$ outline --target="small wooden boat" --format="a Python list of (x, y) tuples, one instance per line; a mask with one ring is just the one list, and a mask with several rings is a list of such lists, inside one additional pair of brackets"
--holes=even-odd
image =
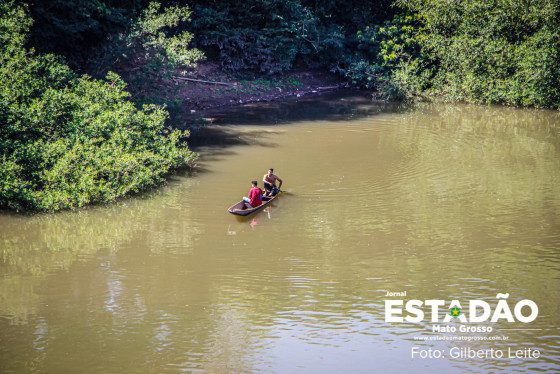
[(246, 216), (263, 208), (268, 205), (280, 195), (280, 192), (274, 196), (262, 196), (262, 204), (256, 207), (252, 207), (251, 205), (243, 200), (232, 206), (228, 208), (228, 212), (233, 213), (231, 214), (242, 216)]

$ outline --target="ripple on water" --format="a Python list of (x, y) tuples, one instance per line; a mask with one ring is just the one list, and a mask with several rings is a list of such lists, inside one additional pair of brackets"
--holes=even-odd
[[(192, 178), (178, 177), (149, 198), (127, 199), (118, 209), (100, 208), (40, 219), (1, 217), (3, 265), (2, 288), (2, 363), (9, 371), (22, 372), (37, 364), (46, 371), (67, 372), (85, 361), (90, 372), (117, 371), (125, 362), (129, 371), (242, 372), (260, 373), (319, 372), (403, 372), (433, 373), (558, 371), (560, 354), (558, 308), (560, 257), (560, 190), (560, 161), (558, 153), (557, 113), (542, 127), (537, 118), (547, 113), (478, 107), (470, 114), (463, 106), (420, 106), (412, 111), (328, 117), (330, 121), (292, 121), (294, 112), (288, 110), (291, 123), (256, 127), (235, 116), (246, 126), (221, 128), (225, 144), (234, 144), (224, 151), (203, 153), (200, 171)], [(542, 330), (508, 331), (508, 342), (415, 341), (416, 335), (433, 336), (431, 319), (418, 323), (387, 323), (384, 317), (385, 291), (406, 291), (408, 299), (483, 300), (495, 305), (497, 292), (510, 294), (509, 302), (529, 298), (539, 305), (539, 317), (530, 327)], [(285, 180), (284, 188), (294, 193), (281, 196), (274, 208), (245, 220), (237, 220), (224, 210), (248, 191), (247, 181), (259, 178), (272, 165)], [(435, 361), (410, 360), (410, 347), (449, 349), (454, 346), (477, 348), (536, 346), (547, 356), (535, 361), (450, 359)], [(500, 334), (507, 324), (492, 324)], [(260, 112), (267, 117), (273, 108)]]

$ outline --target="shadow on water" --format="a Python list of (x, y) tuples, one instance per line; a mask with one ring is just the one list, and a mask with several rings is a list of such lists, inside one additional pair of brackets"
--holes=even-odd
[(249, 134), (241, 133), (235, 129), (236, 125), (268, 126), (285, 124), (302, 121), (350, 121), (377, 114), (405, 112), (410, 109), (410, 105), (404, 104), (373, 102), (370, 93), (352, 90), (341, 90), (318, 95), (302, 97), (294, 97), (270, 103), (252, 103), (241, 106), (212, 109), (204, 112), (204, 118), (212, 123), (211, 125), (190, 131), (189, 145), (195, 150), (205, 147), (225, 147), (237, 145), (264, 145), (269, 147), (274, 145), (265, 143), (257, 134), (258, 130), (254, 130)]
[[(559, 367), (558, 296), (560, 191), (560, 113), (494, 107), (418, 105), (410, 113), (407, 106), (375, 104), (365, 97), (337, 94), (212, 111), (214, 124), (206, 129), (210, 151), (204, 150), (201, 165), (210, 172), (192, 179), (180, 173), (171, 177), (170, 186), (110, 205), (54, 215), (0, 217), (0, 372), (64, 372), (151, 371), (284, 373), (288, 372), (344, 372), (352, 361), (354, 372), (403, 372), (412, 369), (419, 373), (510, 372), (513, 364), (521, 371), (548, 372)], [(496, 291), (512, 292), (512, 300), (529, 295), (538, 305), (541, 313), (533, 326), (543, 331), (534, 335), (512, 332), (502, 347), (516, 346), (541, 347), (549, 357), (542, 361), (456, 360), (433, 360), (421, 367), (408, 358), (416, 335), (431, 332), (430, 322), (391, 324), (382, 322), (385, 290), (409, 290), (415, 299), (492, 299)], [(229, 215), (225, 210), (247, 193), (249, 177), (265, 160), (274, 159), (296, 197), (283, 196), (261, 211), (243, 218)], [(230, 148), (229, 144), (279, 143), (275, 149)], [(453, 341), (418, 342), (448, 351)], [(464, 341), (457, 346), (492, 347), (500, 343)], [(344, 123), (363, 116), (368, 120)]]
[(218, 126), (215, 125), (191, 131), (191, 135), (188, 140), (189, 145), (195, 152), (202, 148), (211, 147), (220, 149), (220, 154), (225, 151), (222, 149), (230, 146), (241, 145), (256, 145), (273, 148), (277, 146), (276, 144), (265, 140), (263, 136), (279, 133), (275, 131), (254, 129), (254, 130), (241, 132), (237, 129), (231, 126)]

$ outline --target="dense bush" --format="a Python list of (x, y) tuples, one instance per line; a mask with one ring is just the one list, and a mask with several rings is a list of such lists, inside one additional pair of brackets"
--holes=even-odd
[(142, 6), (145, 0), (74, 0), (70, 1), (64, 0), (50, 0), (46, 1), (29, 1), (29, 8), (33, 23), (29, 33), (28, 44), (36, 48), (41, 53), (54, 53), (64, 56), (71, 67), (80, 68), (89, 58), (91, 53), (104, 44), (108, 35), (120, 32), (130, 25), (135, 16)]
[(139, 73), (144, 75), (157, 74), (169, 74), (177, 67), (194, 67), (196, 61), (203, 58), (203, 54), (196, 49), (188, 49), (189, 45), (193, 37), (192, 33), (185, 31), (176, 31), (179, 25), (189, 20), (191, 13), (188, 7), (171, 6), (161, 10), (161, 3), (151, 2), (135, 21), (133, 21), (128, 29), (121, 33), (110, 35), (105, 46), (91, 63), (92, 70), (103, 75), (111, 69), (120, 69), (126, 72), (130, 69), (141, 68)]
[[(451, 100), (558, 108), (560, 104), (560, 9), (557, 0), (532, 0), (524, 2), (505, 0), (384, 0), (373, 2), (366, 0), (201, 0), (161, 0), (172, 12), (159, 12), (145, 0), (74, 0), (70, 2), (52, 0), (47, 2), (35, 1), (31, 8), (35, 23), (30, 44), (70, 57), (74, 67), (104, 76), (108, 68), (118, 72), (133, 90), (136, 102), (153, 102), (158, 96), (149, 97), (149, 92), (159, 92), (163, 85), (154, 84), (153, 76), (165, 79), (181, 60), (173, 57), (188, 56), (186, 67), (200, 55), (188, 48), (192, 33), (178, 38), (180, 30), (194, 32), (194, 43), (220, 62), (225, 71), (238, 75), (273, 74), (299, 68), (326, 68), (344, 75), (354, 84), (378, 90), (384, 98), (401, 98), (425, 94)], [(192, 23), (186, 24), (190, 12), (183, 7), (188, 3), (193, 10)], [(90, 45), (100, 54), (91, 54)], [(150, 25), (160, 25), (149, 33)]]
[(300, 0), (249, 0), (242, 3), (228, 1), (211, 4), (200, 4), (196, 6), (194, 19), (192, 25), (199, 44), (217, 55), (224, 70), (233, 73), (248, 73), (246, 72), (273, 74), (292, 69), (298, 61), (310, 66), (317, 62), (319, 56), (326, 58), (340, 52), (344, 38), (341, 27), (333, 23), (323, 22), (310, 7), (304, 6)]
[(408, 74), (416, 79), (404, 80), (402, 72), (404, 67), (415, 67), (421, 61), (425, 71), (429, 71), (428, 67), (429, 63), (421, 53), (419, 41), (424, 37), (424, 31), (414, 14), (403, 13), (397, 15), (391, 20), (379, 25), (368, 26), (363, 30), (357, 30), (357, 51), (353, 54), (353, 58), (344, 74), (356, 85), (377, 90), (381, 98), (391, 100), (404, 100), (427, 86), (430, 80), (425, 77), (418, 77), (414, 74)]
[(395, 9), (391, 7), (392, 0), (383, 0), (374, 2), (363, 0), (249, 0), (242, 2), (231, 0), (215, 1), (193, 0), (194, 15), (192, 27), (197, 43), (211, 54), (217, 57), (225, 71), (240, 74), (254, 73), (259, 74), (273, 74), (300, 67), (309, 68), (327, 68), (333, 71), (344, 71), (347, 66), (348, 55), (356, 48), (355, 34), (357, 30), (371, 24), (375, 24), (393, 16)]
[[(452, 2), (441, 0), (399, 0), (398, 4), (418, 13), (425, 28), (425, 37), (420, 41), (423, 53), (428, 55), (436, 68), (428, 94), (440, 95), (449, 100), (462, 100), (478, 103), (499, 103), (543, 107), (560, 107), (560, 8), (557, 1), (545, 0), (534, 0), (527, 2), (515, 2), (503, 0), (465, 0)], [(411, 76), (423, 73), (423, 69), (410, 69)]]
[(196, 66), (196, 61), (203, 59), (203, 53), (196, 49), (189, 48), (193, 36), (190, 32), (183, 30), (184, 24), (189, 20), (191, 13), (188, 7), (171, 6), (162, 9), (159, 3), (151, 2), (130, 25), (123, 32), (108, 36), (105, 46), (90, 57), (85, 69), (97, 77), (104, 77), (108, 71), (116, 71), (134, 92), (135, 103), (155, 103), (162, 104), (166, 103), (165, 97), (175, 85), (168, 84), (172, 74)]
[(184, 134), (166, 129), (164, 123), (167, 113), (160, 107), (146, 106), (140, 111), (130, 102), (124, 84), (117, 75), (109, 72), (106, 82), (91, 79), (86, 76), (78, 77), (52, 55), (39, 55), (23, 48), (26, 32), (31, 22), (24, 9), (11, 2), (0, 4), (0, 207), (16, 209), (53, 210), (83, 206), (91, 203), (111, 201), (126, 194), (139, 191), (162, 181), (162, 176), (173, 168), (190, 164), (195, 156), (179, 139)]

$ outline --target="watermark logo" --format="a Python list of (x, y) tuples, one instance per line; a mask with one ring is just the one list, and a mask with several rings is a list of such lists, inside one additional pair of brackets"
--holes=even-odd
[(403, 299), (385, 299), (385, 322), (421, 322), (425, 320), (426, 316), (423, 308), (428, 307), (430, 311), (429, 315), (431, 322), (437, 323), (440, 322), (440, 310), (446, 306), (449, 311), (443, 318), (443, 323), (448, 323), (453, 319), (457, 319), (463, 323), (479, 323), (489, 321), (493, 323), (503, 320), (511, 323), (516, 322), (529, 323), (535, 320), (538, 316), (539, 309), (537, 305), (534, 301), (527, 299), (520, 300), (512, 306), (508, 303), (509, 293), (503, 294), (499, 292), (496, 296), (498, 301), (494, 309), (488, 302), (479, 299), (471, 300), (462, 303), (458, 300), (453, 300), (449, 302), (437, 299), (431, 300), (419, 300), (415, 299), (409, 300), (405, 303)]
[[(406, 292), (387, 292), (386, 297), (397, 297), (397, 299), (385, 299), (385, 321), (397, 323), (404, 322), (412, 323), (427, 322), (432, 321), (430, 328), (433, 334), (414, 337), (414, 340), (426, 342), (447, 341), (457, 341), (461, 342), (480, 341), (496, 342), (509, 340), (509, 337), (502, 335), (492, 335), (493, 330), (492, 323), (501, 322), (513, 323), (520, 322), (526, 324), (536, 320), (540, 310), (534, 301), (527, 299), (523, 299), (516, 302), (508, 301), (510, 293), (497, 293), (496, 298), (497, 302), (490, 302), (480, 299), (450, 301), (435, 299), (423, 300), (413, 299), (406, 301), (401, 298), (406, 296)], [(528, 346), (513, 347), (508, 345), (507, 349), (493, 348), (472, 348), (461, 344), (457, 346), (437, 348), (422, 346), (411, 346), (410, 359), (443, 359), (447, 358), (458, 359), (536, 359), (542, 356), (541, 350)], [(500, 330), (522, 330), (518, 328), (500, 328)], [(533, 328), (524, 330), (541, 330)], [(453, 334), (458, 332), (467, 334)]]

